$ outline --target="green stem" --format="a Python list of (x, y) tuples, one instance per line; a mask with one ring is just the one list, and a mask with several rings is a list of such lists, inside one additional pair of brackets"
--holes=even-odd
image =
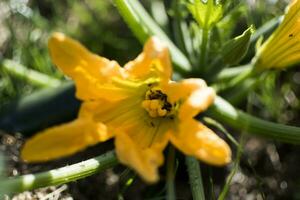
[(180, 73), (185, 74), (189, 72), (191, 68), (191, 65), (189, 61), (185, 56), (174, 44), (168, 37), (164, 32), (155, 22), (144, 8), (139, 1), (135, 0), (113, 0), (121, 15), (132, 31), (143, 45), (149, 37), (154, 35), (161, 39), (168, 47), (174, 64), (174, 68)]
[(183, 53), (187, 54), (186, 46), (185, 44), (182, 27), (181, 24), (183, 20), (182, 19), (180, 11), (180, 4), (179, 0), (175, 0), (173, 1), (172, 2), (172, 7), (174, 12), (174, 16), (172, 19), (173, 31), (175, 43)]
[(238, 130), (247, 132), (248, 134), (252, 134), (265, 137), (283, 142), (291, 143), (296, 144), (300, 144), (300, 127), (289, 126), (267, 121), (250, 115), (240, 110), (236, 109), (230, 104), (226, 101), (220, 97), (217, 97), (214, 103), (207, 112), (208, 116), (213, 118)]
[(63, 83), (59, 80), (55, 78), (51, 77), (47, 75), (31, 69), (29, 69), (22, 65), (12, 60), (5, 59), (2, 63), (3, 70), (19, 78), (21, 78), (27, 80), (34, 85), (40, 87), (57, 87)]
[(209, 34), (209, 30), (207, 29), (203, 29), (202, 32), (201, 50), (200, 53), (200, 63), (201, 71), (204, 72), (205, 72), (205, 70), (207, 59), (206, 60), (207, 54), (208, 38)]
[(171, 145), (170, 144), (168, 151), (167, 171), (167, 178), (166, 182), (167, 190), (167, 200), (174, 200), (176, 199), (175, 186), (175, 151), (174, 147)]
[(81, 179), (117, 165), (118, 163), (115, 153), (111, 151), (100, 156), (81, 162), (68, 166), (52, 170), (45, 172), (34, 174), (30, 174), (21, 176), (13, 177), (1, 180), (0, 181), (0, 193), (15, 193), (38, 188), (55, 185), (58, 185)]
[(191, 188), (193, 199), (194, 200), (205, 200), (205, 196), (203, 187), (203, 183), (202, 179), (200, 166), (198, 160), (195, 158), (190, 156), (186, 156), (186, 162), (189, 178)]
[(128, 168), (126, 168), (120, 176), (119, 182), (121, 183), (122, 187), (120, 187), (120, 190), (118, 196), (118, 200), (124, 200), (124, 199), (123, 195), (130, 186), (132, 186), (132, 185), (135, 180), (137, 176), (137, 174), (130, 169)]
[(145, 27), (140, 23), (138, 15), (137, 15), (133, 9), (126, 0), (114, 0), (114, 2), (120, 14), (123, 18), (126, 23), (134, 34), (137, 39), (142, 43), (144, 43), (147, 39), (149, 37), (149, 33), (147, 31), (146, 27)]

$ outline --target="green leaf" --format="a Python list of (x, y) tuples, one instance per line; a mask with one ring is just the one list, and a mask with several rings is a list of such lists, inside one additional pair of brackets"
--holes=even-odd
[(75, 89), (73, 83), (67, 82), (56, 88), (46, 88), (33, 93), (29, 95), (19, 99), (6, 106), (0, 108), (0, 125), (1, 129), (10, 132), (20, 132), (23, 134), (30, 134), (38, 130), (57, 124), (73, 119), (77, 115), (80, 103), (75, 97)]
[(221, 54), (225, 63), (228, 64), (233, 65), (238, 63), (243, 59), (247, 52), (250, 44), (250, 39), (253, 32), (253, 30), (252, 26), (245, 30), (242, 35), (236, 37), (227, 42), (226, 42), (221, 51)]
[(143, 7), (139, 1), (135, 0), (114, 0), (114, 2), (118, 8), (119, 12), (132, 31), (143, 45), (147, 39), (151, 36), (155, 35), (167, 44), (169, 48), (172, 58), (174, 65), (175, 70), (181, 73), (188, 73), (191, 69), (191, 65), (189, 61), (186, 57), (174, 44), (163, 31), (155, 22)]
[(248, 65), (242, 65), (234, 67), (228, 68), (225, 69), (221, 71), (218, 75), (216, 81), (217, 79), (217, 82), (223, 81), (227, 81), (237, 76), (245, 71), (247, 71), (251, 70), (252, 65), (246, 64)]
[(271, 139), (277, 140), (283, 142), (295, 144), (300, 144), (300, 127), (289, 126), (267, 121), (250, 115), (240, 110), (236, 109), (230, 104), (219, 96), (215, 101), (213, 106), (211, 106), (207, 113), (209, 116), (213, 118), (238, 130), (247, 132), (248, 134), (252, 134), (265, 137)]
[(207, 2), (205, 3), (201, 0), (194, 0), (194, 3), (189, 3), (187, 6), (189, 10), (195, 19), (198, 23), (203, 29), (208, 30), (212, 28), (221, 18), (223, 14), (223, 8), (221, 4), (217, 3), (213, 0), (207, 0)]

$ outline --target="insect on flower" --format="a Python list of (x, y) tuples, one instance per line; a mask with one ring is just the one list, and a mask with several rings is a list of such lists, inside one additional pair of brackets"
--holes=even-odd
[(91, 53), (79, 43), (60, 33), (56, 33), (49, 39), (49, 47), (52, 59), (61, 70), (75, 81), (76, 89), (76, 96), (83, 102), (77, 119), (71, 122), (44, 130), (27, 141), (22, 151), (22, 158), (29, 162), (45, 161), (69, 155), (79, 151), (91, 145), (108, 140), (114, 137), (117, 156), (120, 162), (132, 168), (147, 182), (154, 182), (158, 180), (158, 167), (162, 165), (164, 158), (162, 153), (169, 141), (181, 151), (187, 155), (191, 155), (205, 162), (216, 165), (223, 165), (231, 161), (231, 152), (229, 146), (211, 130), (193, 118), (199, 113), (207, 109), (214, 102), (215, 93), (213, 89), (207, 86), (203, 80), (193, 78), (175, 82), (170, 80), (172, 73), (171, 63), (167, 47), (155, 37), (150, 38), (145, 45), (143, 52), (134, 60), (129, 62), (122, 68), (115, 62)]

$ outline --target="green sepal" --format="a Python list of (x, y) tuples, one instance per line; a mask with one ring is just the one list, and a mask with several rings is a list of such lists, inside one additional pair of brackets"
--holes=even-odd
[(243, 59), (247, 52), (250, 44), (250, 39), (253, 32), (253, 29), (251, 25), (248, 29), (243, 32), (244, 33), (232, 39), (225, 43), (221, 50), (221, 54), (223, 58), (224, 63), (228, 64), (233, 65), (238, 63)]
[(223, 14), (223, 6), (219, 3), (218, 3), (213, 0), (207, 0), (207, 2), (206, 3), (201, 0), (194, 0), (194, 3), (189, 3), (187, 6), (189, 10), (195, 19), (202, 28), (206, 30), (209, 30), (222, 18)]

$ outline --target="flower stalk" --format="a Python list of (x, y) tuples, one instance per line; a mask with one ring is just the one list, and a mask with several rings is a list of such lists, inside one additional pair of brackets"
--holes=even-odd
[(230, 104), (226, 101), (220, 97), (217, 97), (214, 103), (206, 113), (209, 116), (215, 119), (236, 129), (241, 131), (245, 131), (246, 133), (260, 136), (276, 140), (283, 142), (295, 144), (300, 144), (300, 128), (298, 127), (290, 126), (276, 123), (260, 119), (235, 108)]
[(31, 174), (9, 178), (7, 179), (0, 180), (0, 194), (9, 191), (12, 193), (16, 193), (43, 187), (62, 184), (81, 179), (94, 174), (105, 170), (114, 166), (118, 164), (118, 162), (115, 153), (111, 151), (104, 154), (94, 158), (68, 166), (48, 171), (35, 174)]
[(201, 44), (200, 59), (200, 63), (201, 71), (205, 71), (207, 53), (208, 47), (207, 49), (208, 45), (209, 31), (208, 29), (203, 29), (202, 32), (202, 40)]
[(202, 177), (201, 175), (201, 171), (199, 163), (195, 158), (190, 156), (186, 156), (186, 159), (185, 157), (187, 167), (192, 194), (194, 200), (205, 200)]
[(167, 200), (174, 200), (176, 199), (175, 186), (175, 150), (173, 146), (171, 144), (168, 149), (168, 153), (167, 170), (167, 179), (166, 183), (167, 191)]
[(114, 0), (114, 2), (121, 15), (132, 31), (143, 45), (147, 39), (147, 38), (154, 35), (158, 37), (168, 45), (172, 58), (174, 64), (174, 68), (180, 73), (185, 74), (189, 72), (191, 68), (191, 65), (189, 61), (185, 56), (174, 44), (159, 26), (155, 22), (151, 17), (146, 11), (139, 1), (135, 0)]
[(1, 63), (4, 71), (12, 75), (21, 79), (24, 79), (31, 83), (31, 84), (41, 88), (44, 87), (56, 88), (57, 87), (62, 83), (60, 80), (55, 78), (39, 72), (32, 69), (29, 69), (22, 65), (12, 60), (6, 59)]

